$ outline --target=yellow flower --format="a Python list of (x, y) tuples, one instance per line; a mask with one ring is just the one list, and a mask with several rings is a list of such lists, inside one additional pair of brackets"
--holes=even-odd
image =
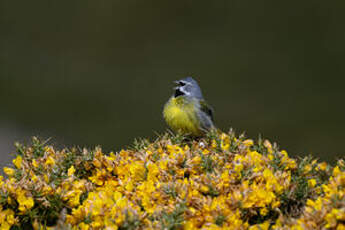
[(14, 211), (10, 209), (6, 209), (2, 211), (1, 212), (1, 208), (0, 211), (0, 229), (3, 230), (9, 230), (13, 224), (14, 225), (16, 223), (16, 219), (14, 217)]
[(49, 178), (47, 174), (43, 174), (45, 175), (43, 177), (45, 182), (48, 183), (49, 183)]
[(243, 169), (244, 167), (242, 163), (236, 163), (234, 169), (234, 170), (236, 173), (240, 173)]
[(133, 191), (134, 187), (134, 186), (132, 181), (128, 181), (125, 186), (125, 189), (130, 192)]
[(270, 141), (266, 139), (263, 144), (267, 149), (268, 151), (268, 153), (272, 153), (273, 152), (272, 149), (272, 145)]
[(304, 170), (304, 174), (306, 174), (312, 170), (312, 166), (310, 164), (306, 164), (308, 165), (305, 165)]
[(74, 196), (72, 196), (68, 199), (68, 203), (73, 207), (74, 207), (80, 204), (80, 197), (81, 193), (80, 191), (76, 191)]
[(9, 176), (13, 176), (15, 172), (15, 170), (13, 168), (5, 167), (4, 166), (3, 171)]
[(72, 176), (75, 172), (76, 171), (73, 165), (68, 169), (68, 176)]
[(310, 188), (314, 188), (316, 184), (316, 180), (315, 179), (312, 179), (308, 180), (308, 185)]
[(337, 216), (340, 211), (341, 210), (337, 209), (333, 208), (331, 212), (328, 213), (325, 217), (325, 219), (327, 223), (325, 226), (327, 228), (332, 228), (336, 226), (337, 224)]
[(8, 222), (4, 221), (6, 222), (1, 223), (1, 224), (0, 227), (1, 225), (1, 230), (10, 230), (11, 226)]
[(53, 194), (54, 190), (49, 186), (47, 185), (43, 187), (42, 192), (44, 195), (48, 195), (49, 193), (49, 195)]
[(103, 225), (101, 221), (102, 220), (94, 220), (91, 224), (92, 228), (96, 229), (100, 229)]
[(253, 140), (249, 139), (245, 140), (244, 139), (243, 144), (248, 147), (249, 147), (253, 145), (254, 144)]
[[(30, 214), (36, 206), (49, 207), (56, 204), (46, 197), (54, 195), (61, 197), (63, 205), (71, 210), (66, 214), (66, 222), (72, 230), (87, 230), (96, 229), (118, 230), (134, 223), (143, 229), (158, 229), (164, 227), (164, 215), (175, 215), (178, 206), (182, 201), (185, 207), (181, 213), (181, 229), (193, 230), (198, 229), (252, 229), (290, 229), (294, 230), (325, 228), (344, 230), (345, 214), (345, 180), (344, 161), (339, 161), (335, 167), (313, 160), (309, 165), (300, 166), (300, 161), (289, 157), (285, 150), (272, 152), (275, 147), (267, 140), (264, 141), (265, 151), (251, 140), (235, 139), (232, 135), (221, 133), (216, 138), (211, 140), (207, 137), (178, 144), (167, 138), (148, 145), (139, 151), (135, 150), (122, 150), (118, 153), (103, 154), (100, 148), (92, 152), (86, 149), (75, 155), (75, 165), (69, 167), (67, 171), (60, 172), (67, 165), (62, 165), (73, 151), (55, 151), (50, 147), (44, 147), (46, 153), (31, 161), (35, 147), (30, 148), (24, 153), (13, 160), (14, 168), (3, 168), (11, 178), (4, 180), (0, 175), (0, 193), (6, 195), (0, 207), (0, 230), (13, 228), (22, 216)], [(301, 211), (298, 217), (291, 218), (290, 213), (277, 216), (270, 214), (271, 210), (278, 214), (285, 210), (284, 194), (294, 197), (294, 192), (299, 190), (298, 186), (301, 166), (309, 189), (297, 203), (306, 205), (297, 208)], [(212, 160), (213, 172), (201, 170), (203, 165), (210, 163), (203, 158), (203, 154)], [(86, 170), (83, 178), (74, 177), (77, 165)], [(23, 176), (19, 182), (13, 176), (21, 167)], [(232, 140), (237, 147), (233, 149), (231, 155), (228, 151)], [(34, 229), (41, 228), (43, 224), (33, 221)], [(34, 190), (41, 194), (36, 201), (32, 195)], [(15, 207), (15, 211), (8, 211), (8, 207)], [(262, 217), (260, 222), (256, 222), (258, 215)], [(296, 210), (293, 202), (290, 210)], [(36, 216), (41, 221), (42, 216)], [(330, 171), (333, 175), (328, 178)]]
[(201, 192), (203, 193), (207, 193), (209, 191), (209, 187), (204, 185), (202, 185), (200, 189)]
[(183, 229), (186, 230), (196, 230), (200, 228), (198, 228), (194, 225), (193, 221), (188, 221), (184, 223)]
[(308, 199), (306, 203), (307, 205), (308, 206), (318, 211), (320, 211), (322, 208), (322, 201), (320, 197), (315, 201), (315, 202), (309, 199)]
[(337, 226), (336, 230), (345, 230), (345, 224), (339, 223)]
[(93, 165), (97, 168), (101, 168), (102, 164), (99, 160), (95, 158), (92, 163), (93, 163)]
[(27, 197), (25, 196), (25, 192), (23, 191), (19, 191), (17, 195), (17, 200), (19, 204), (19, 208), (18, 208), (21, 212), (25, 212), (26, 210), (30, 210), (34, 205), (34, 201), (32, 197)]
[(322, 171), (325, 171), (327, 168), (327, 163), (325, 162), (320, 163), (318, 164), (318, 168), (316, 168)]
[(229, 150), (230, 144), (230, 137), (224, 133), (222, 133), (220, 138), (221, 140), (221, 148), (224, 152), (225, 151)]
[(193, 158), (192, 158), (191, 162), (195, 165), (199, 165), (200, 164), (202, 159), (201, 158), (199, 155), (197, 156), (196, 156)]
[(334, 167), (333, 171), (333, 175), (334, 177), (338, 176), (341, 172), (338, 166)]
[(260, 215), (265, 216), (268, 214), (268, 210), (265, 206), (264, 208), (261, 208), (260, 213)]
[(218, 144), (217, 146), (217, 141), (213, 139), (211, 145), (213, 149), (217, 148)]
[(280, 152), (284, 157), (288, 157), (288, 154), (286, 150), (281, 150)]
[(156, 181), (157, 179), (157, 177), (159, 173), (159, 167), (155, 164), (153, 163), (149, 163), (147, 167), (148, 171), (147, 179), (149, 180), (153, 180)]
[(211, 152), (207, 149), (203, 149), (202, 152), (205, 156), (206, 155), (210, 153)]
[(22, 157), (19, 155), (12, 161), (13, 163), (16, 167), (16, 168), (20, 169), (18, 168), (21, 168), (22, 161)]
[(39, 165), (38, 164), (36, 160), (34, 158), (32, 161), (32, 165), (36, 168), (38, 168)]
[(280, 201), (279, 200), (275, 200), (277, 201), (272, 202), (271, 206), (272, 208), (276, 208), (279, 207), (280, 203)]
[(142, 161), (136, 161), (132, 163), (129, 169), (129, 170), (131, 174), (133, 179), (137, 181), (142, 180), (144, 179), (146, 172), (146, 168), (144, 166), (144, 162)]
[(81, 222), (79, 225), (79, 228), (82, 230), (89, 230), (90, 228), (90, 226), (89, 225), (84, 223), (85, 222)]
[(242, 200), (243, 208), (261, 207), (264, 207), (270, 204), (274, 201), (275, 197), (274, 193), (263, 188), (255, 184), (254, 184), (249, 187), (251, 188), (249, 193), (245, 196), (243, 202)]
[(55, 161), (53, 157), (49, 156), (46, 160), (45, 162), (45, 166), (51, 166), (55, 165)]
[(269, 221), (265, 221), (264, 223), (251, 226), (249, 229), (250, 230), (268, 230), (270, 226), (270, 222)]
[(13, 225), (15, 223), (14, 212), (12, 210), (8, 209), (9, 211), (6, 213), (7, 217), (6, 215), (6, 220), (9, 225)]

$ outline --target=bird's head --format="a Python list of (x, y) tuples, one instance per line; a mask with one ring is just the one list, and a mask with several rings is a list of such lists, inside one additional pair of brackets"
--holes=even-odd
[(195, 97), (199, 99), (201, 99), (203, 98), (200, 87), (199, 86), (197, 82), (192, 77), (188, 77), (183, 79), (175, 81), (174, 83), (178, 86), (174, 87), (175, 91), (174, 97), (185, 96)]

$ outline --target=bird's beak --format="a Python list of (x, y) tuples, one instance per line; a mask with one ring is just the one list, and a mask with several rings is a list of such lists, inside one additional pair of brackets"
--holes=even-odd
[(174, 90), (177, 90), (179, 87), (179, 81), (177, 80), (172, 82), (177, 86), (173, 87)]

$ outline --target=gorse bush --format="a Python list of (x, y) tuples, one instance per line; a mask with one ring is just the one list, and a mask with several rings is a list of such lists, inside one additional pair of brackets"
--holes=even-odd
[(299, 159), (290, 158), (285, 150), (280, 150), (268, 141), (260, 139), (256, 142), (241, 136), (237, 138), (233, 132), (225, 133), (212, 132), (207, 137), (196, 140), (188, 140), (183, 137), (166, 134), (155, 141), (137, 140), (131, 148), (119, 152), (106, 154), (99, 148), (92, 150), (74, 148), (59, 151), (34, 137), (31, 146), (16, 145), (17, 151), (12, 167), (7, 167), (3, 169), (8, 178), (0, 178), (0, 229), (7, 229), (170, 229), (333, 229), (345, 229), (345, 163), (341, 160), (333, 167), (310, 157)]

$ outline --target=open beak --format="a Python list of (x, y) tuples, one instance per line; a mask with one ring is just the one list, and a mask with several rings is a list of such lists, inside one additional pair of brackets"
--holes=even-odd
[(177, 86), (173, 87), (174, 91), (175, 90), (179, 88), (179, 86), (180, 82), (177, 80), (172, 82)]

